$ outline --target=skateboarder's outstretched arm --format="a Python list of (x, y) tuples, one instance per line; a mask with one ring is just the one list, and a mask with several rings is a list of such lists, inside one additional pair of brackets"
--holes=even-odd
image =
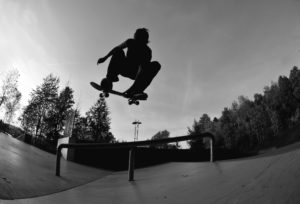
[(105, 62), (108, 58), (118, 51), (118, 50), (127, 48), (128, 46), (127, 41), (129, 40), (126, 40), (126, 41), (119, 45), (113, 48), (107, 55), (103, 57), (98, 59), (97, 64), (98, 65), (101, 63)]

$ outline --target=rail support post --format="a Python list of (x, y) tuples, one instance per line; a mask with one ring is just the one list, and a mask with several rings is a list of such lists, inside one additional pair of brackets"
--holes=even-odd
[(214, 158), (213, 157), (213, 140), (214, 139), (210, 138), (210, 162), (213, 162)]
[(59, 146), (57, 150), (56, 165), (56, 176), (60, 176), (60, 168), (61, 154), (61, 149), (63, 149)]
[(130, 149), (129, 154), (129, 165), (128, 169), (129, 167), (128, 171), (129, 181), (133, 181), (134, 179), (134, 173), (135, 157), (135, 147), (134, 147)]

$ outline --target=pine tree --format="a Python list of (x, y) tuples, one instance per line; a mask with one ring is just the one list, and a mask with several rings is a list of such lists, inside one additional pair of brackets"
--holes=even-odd
[(68, 115), (72, 110), (72, 107), (74, 103), (73, 94), (73, 90), (68, 86), (61, 91), (59, 95), (54, 101), (54, 105), (52, 109), (50, 110), (48, 115), (45, 119), (45, 123), (47, 124), (47, 136), (56, 141), (60, 136), (64, 127), (64, 122), (66, 119)]
[(110, 124), (109, 111), (106, 103), (104, 98), (99, 98), (97, 101), (90, 109), (86, 114), (88, 128), (90, 129), (92, 138), (95, 142), (106, 143), (114, 142), (116, 140), (110, 131)]
[(89, 132), (88, 134), (89, 129), (88, 127), (87, 118), (81, 116), (79, 110), (77, 109), (75, 109), (74, 126), (72, 133), (72, 137), (74, 137), (79, 140), (87, 141), (92, 139), (93, 138), (89, 138)]
[(59, 78), (54, 76), (51, 74), (44, 78), (42, 85), (37, 87), (36, 89), (32, 91), (31, 95), (31, 99), (29, 100), (29, 104), (25, 107), (20, 119), (21, 119), (21, 123), (23, 128), (33, 134), (38, 135), (45, 135), (48, 128), (46, 122), (45, 124), (45, 119), (50, 115), (52, 110), (55, 108), (55, 104), (58, 93)]
[[(156, 140), (169, 138), (170, 132), (167, 130), (162, 130), (164, 131), (160, 131), (154, 135), (151, 139), (152, 140)], [(174, 144), (176, 145), (168, 144), (164, 144), (150, 145), (151, 148), (166, 149), (178, 149), (179, 147), (178, 143)]]
[[(188, 128), (188, 135), (199, 135), (205, 132), (211, 131), (212, 127), (212, 122), (208, 114), (204, 114), (200, 117), (199, 121), (194, 120), (194, 122), (192, 128)], [(188, 142), (188, 146), (189, 145), (191, 149), (201, 149), (205, 148), (205, 143), (203, 139), (199, 139), (195, 140), (192, 140)]]

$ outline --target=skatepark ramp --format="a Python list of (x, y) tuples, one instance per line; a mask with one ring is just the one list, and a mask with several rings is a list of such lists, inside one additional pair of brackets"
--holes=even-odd
[[(300, 203), (300, 142), (286, 147), (274, 149), (265, 154), (253, 157), (223, 161), (205, 162), (174, 162), (135, 170), (136, 177), (134, 182), (127, 182), (128, 175), (126, 171), (114, 172), (91, 182), (83, 185), (56, 193), (49, 193), (44, 196), (23, 199), (11, 200), (0, 200), (0, 204), (51, 204), (55, 203), (60, 204), (80, 204), (85, 203), (94, 204), (98, 203), (127, 204), (136, 204), (140, 203), (147, 204), (180, 204), (184, 203), (195, 204), (203, 203), (204, 204), (259, 204), (263, 203), (278, 204), (295, 204)], [(34, 179), (36, 171), (32, 172), (28, 172), (27, 177), (23, 177), (23, 183), (18, 183), (19, 187), (14, 190), (25, 191), (27, 183)], [(62, 171), (62, 176), (57, 178), (53, 173), (54, 168), (51, 168), (50, 174), (45, 175), (45, 179), (65, 181), (69, 179), (67, 172)], [(34, 166), (41, 166), (43, 157), (30, 164)], [(17, 168), (13, 168), (8, 174), (14, 176), (18, 175)], [(0, 172), (1, 176), (8, 170), (3, 168)], [(12, 181), (11, 185), (15, 185), (12, 177), (6, 177)], [(45, 187), (50, 185), (49, 181), (44, 181)], [(21, 168), (24, 163), (19, 163), (18, 168)], [(40, 186), (34, 190), (38, 191), (42, 187)], [(13, 160), (7, 163), (14, 163), (16, 158)], [(64, 165), (64, 161), (62, 161), (62, 170)]]
[(56, 176), (60, 176), (60, 164), (62, 152), (62, 149), (66, 148), (71, 149), (69, 148), (78, 149), (105, 149), (130, 148), (129, 152), (128, 175), (128, 180), (133, 182), (134, 178), (134, 170), (135, 156), (136, 152), (135, 150), (137, 147), (153, 145), (160, 144), (164, 144), (168, 143), (177, 142), (196, 139), (209, 138), (210, 142), (210, 161), (213, 162), (213, 155), (214, 137), (212, 134), (207, 132), (208, 133), (204, 133), (197, 135), (184, 136), (168, 138), (157, 140), (149, 140), (145, 141), (131, 142), (112, 144), (95, 143), (85, 144), (87, 143), (81, 144), (80, 143), (74, 144), (61, 144), (59, 145), (57, 150), (56, 169)]
[(55, 171), (55, 162), (56, 158), (55, 155), (41, 150), (16, 139), (9, 135), (0, 133), (0, 203), (2, 204), (2, 199), (17, 199), (41, 196), (43, 195), (47, 195), (59, 192), (85, 184), (96, 180), (112, 173), (111, 171), (93, 168), (66, 161), (62, 161), (61, 166), (61, 170), (64, 175), (63, 177), (56, 177), (53, 172)]

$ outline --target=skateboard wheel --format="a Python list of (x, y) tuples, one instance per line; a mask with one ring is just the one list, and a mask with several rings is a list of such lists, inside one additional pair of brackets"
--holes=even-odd
[(105, 97), (103, 93), (101, 93), (99, 94), (100, 98), (104, 98)]
[(106, 98), (109, 97), (109, 93), (104, 93), (104, 94)]
[(129, 101), (128, 104), (131, 105), (134, 103), (131, 101)]
[(135, 105), (139, 105), (139, 101), (137, 101), (136, 100)]

